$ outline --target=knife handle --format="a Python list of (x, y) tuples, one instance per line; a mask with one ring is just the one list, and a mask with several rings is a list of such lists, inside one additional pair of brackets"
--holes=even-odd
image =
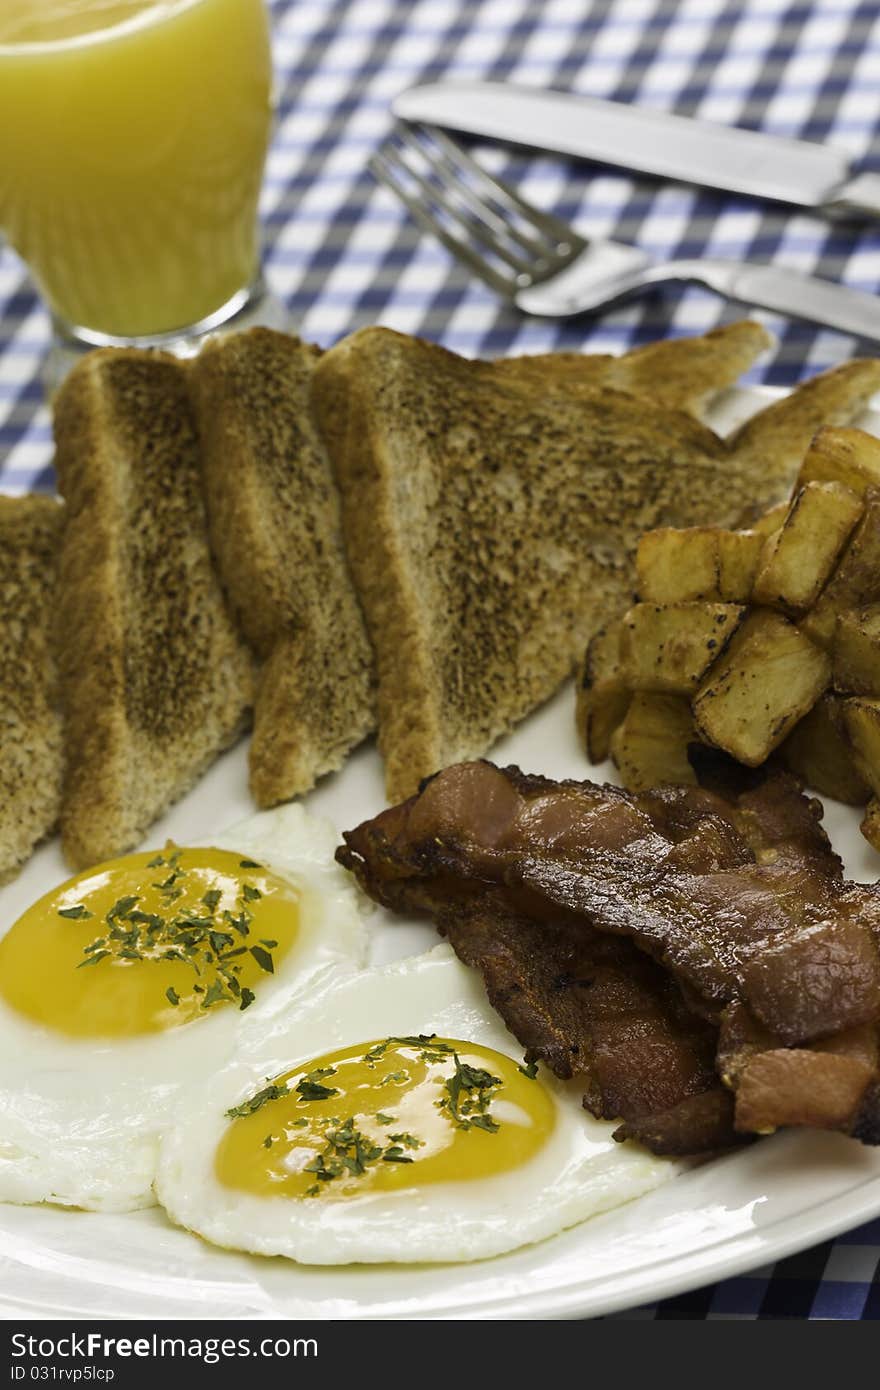
[(834, 216), (843, 218), (852, 217), (867, 218), (880, 217), (880, 174), (872, 173), (864, 173), (849, 181), (828, 199), (825, 205), (826, 210)]
[(831, 281), (767, 265), (749, 267), (733, 261), (698, 260), (668, 264), (663, 268), (668, 276), (701, 283), (728, 297), (759, 307), (827, 326), (851, 334), (880, 341), (880, 298), (872, 294), (843, 286)]

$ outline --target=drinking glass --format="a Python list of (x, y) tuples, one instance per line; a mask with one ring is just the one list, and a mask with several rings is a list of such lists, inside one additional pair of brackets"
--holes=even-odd
[(194, 351), (202, 335), (222, 325), (278, 321), (282, 311), (266, 295), (260, 272), (257, 204), (272, 118), (270, 25), (263, 0), (1, 0), (0, 21), (0, 227), (31, 270), (52, 315), (55, 333), (54, 376), (84, 348), (113, 345), (164, 346), (183, 353)]

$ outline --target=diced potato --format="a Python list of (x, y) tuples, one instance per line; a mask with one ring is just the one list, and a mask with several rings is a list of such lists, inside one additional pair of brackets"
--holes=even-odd
[(754, 602), (794, 613), (805, 610), (814, 604), (833, 570), (839, 556), (863, 510), (862, 502), (852, 490), (840, 483), (815, 481), (807, 484), (796, 493), (782, 528), (766, 541), (756, 576), (752, 595)]
[(851, 749), (845, 734), (841, 696), (826, 693), (797, 724), (779, 749), (779, 756), (785, 765), (815, 791), (849, 805), (864, 805), (870, 795), (870, 788), (855, 766)]
[(860, 825), (861, 832), (865, 838), (875, 849), (880, 850), (880, 800), (872, 798), (868, 804), (864, 817)]
[(576, 716), (578, 728), (589, 758), (593, 762), (604, 762), (609, 756), (611, 734), (625, 716), (632, 694), (623, 679), (620, 660), (621, 623), (616, 622), (596, 632), (588, 645), (581, 676), (578, 684)]
[(640, 540), (637, 553), (637, 591), (640, 599), (647, 602), (666, 604), (720, 598), (718, 567), (718, 528), (696, 527), (692, 528), (660, 528), (647, 532)]
[(814, 607), (799, 620), (799, 627), (812, 641), (828, 650), (832, 648), (837, 618), (840, 614), (880, 600), (880, 496), (869, 496), (861, 521), (857, 525), (836, 569)]
[(761, 516), (749, 522), (747, 527), (750, 531), (755, 532), (764, 539), (772, 535), (782, 527), (789, 512), (790, 503), (787, 499), (780, 502)]
[(688, 700), (682, 696), (637, 692), (633, 696), (625, 717), (611, 738), (611, 752), (624, 786), (631, 790), (641, 790), (667, 782), (696, 785), (696, 777), (687, 758), (687, 745), (697, 739)]
[(834, 688), (841, 693), (880, 696), (880, 605), (873, 605), (839, 615), (836, 624), (832, 649), (832, 673)]
[(863, 498), (870, 487), (880, 486), (880, 441), (863, 431), (855, 428), (824, 427), (816, 434), (802, 464), (796, 486), (800, 487), (811, 482), (835, 482), (843, 484)]
[(766, 537), (756, 529), (736, 531), (718, 530), (718, 589), (721, 600), (726, 602), (745, 603), (750, 599), (756, 573)]
[(833, 642), (837, 619), (839, 611), (832, 594), (826, 590), (815, 605), (799, 621), (798, 625), (805, 635), (817, 645), (830, 652)]
[(830, 681), (831, 659), (782, 615), (766, 609), (756, 609), (741, 624), (727, 650), (709, 671), (694, 699), (693, 708), (696, 729), (708, 741), (750, 767), (762, 763), (820, 697)]
[(755, 574), (765, 539), (781, 527), (789, 511), (789, 503), (783, 502), (750, 524), (748, 529), (730, 530), (717, 527), (657, 528), (642, 535), (637, 552), (638, 597), (641, 601), (663, 604), (704, 601), (745, 602), (750, 598)]
[(638, 604), (625, 615), (622, 624), (620, 651), (624, 679), (631, 689), (673, 693), (689, 693), (696, 689), (702, 677), (726, 646), (746, 612), (744, 608), (736, 605), (691, 602), (672, 605)]
[(880, 796), (880, 700), (856, 697), (843, 701), (843, 711), (846, 733), (851, 746), (854, 760), (858, 770), (868, 783), (875, 796)]

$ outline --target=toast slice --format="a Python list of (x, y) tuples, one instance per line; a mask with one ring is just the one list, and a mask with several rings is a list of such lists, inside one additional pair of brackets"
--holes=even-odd
[(176, 359), (161, 353), (105, 349), (90, 354), (71, 372), (55, 401), (56, 470), (68, 511), (60, 562), (58, 654), (67, 761), (61, 817), (63, 849), (73, 867), (84, 867), (128, 850), (245, 727), (253, 690), (252, 658), (227, 609), (210, 554), (201, 485), (198, 443), (188, 399), (186, 372)]
[(289, 335), (257, 328), (214, 340), (206, 346), (191, 367), (192, 392), (201, 440), (204, 488), (213, 553), (232, 608), (242, 630), (264, 663), (259, 677), (250, 758), (250, 785), (257, 804), (265, 808), (307, 791), (321, 775), (340, 767), (348, 751), (375, 728), (374, 662), (359, 603), (350, 578), (341, 535), (340, 501), (326, 448), (312, 420), (309, 405), (310, 385), (321, 350)]
[[(716, 393), (733, 384), (761, 353), (772, 346), (773, 339), (761, 325), (748, 319), (715, 329), (703, 336), (651, 342), (622, 355), (561, 352), (493, 359), (468, 360), (469, 378), (491, 388), (492, 384), (545, 394), (607, 387), (649, 397), (658, 404), (694, 413)], [(333, 350), (332, 364), (322, 374), (320, 393), (321, 432), (334, 459), (344, 443), (347, 427), (348, 369), (356, 370), (364, 343), (378, 344), (372, 334), (389, 334), (389, 330), (367, 328), (340, 341)], [(415, 340), (393, 334), (384, 341), (398, 340), (398, 345)]]
[(500, 359), (479, 363), (480, 372), (506, 383), (534, 384), (537, 389), (569, 391), (579, 386), (587, 388), (609, 387), (652, 399), (654, 403), (694, 413), (726, 386), (733, 384), (762, 352), (772, 347), (772, 338), (762, 326), (752, 320), (742, 320), (698, 336), (649, 342), (623, 355), (556, 353)]
[[(559, 686), (602, 621), (625, 605), (633, 585), (633, 556), (640, 533), (657, 525), (734, 524), (754, 503), (769, 504), (785, 491), (816, 424), (817, 403), (834, 418), (855, 413), (880, 386), (880, 363), (850, 363), (764, 413), (730, 445), (663, 396), (662, 366), (678, 379), (678, 399), (692, 405), (709, 392), (706, 369), (689, 395), (681, 354), (715, 364), (719, 389), (764, 343), (760, 333), (740, 338), (737, 353), (725, 353), (723, 333), (708, 347), (673, 343), (654, 349), (650, 372), (637, 360), (613, 364), (584, 368), (586, 379), (535, 388), (546, 368), (475, 364), (434, 345), (381, 329), (365, 329), (326, 353), (315, 370), (313, 400), (341, 485), (346, 548), (378, 661), (379, 743), (385, 758), (387, 795), (393, 803), (415, 792), (420, 779), (451, 763), (478, 757)], [(766, 457), (785, 439), (783, 468)]]
[(14, 877), (37, 844), (54, 830), (61, 805), (62, 757), (62, 726), (57, 704), (57, 688), (52, 635), (58, 562), (64, 509), (55, 498), (35, 495), (0, 498), (0, 592), (3, 601), (0, 622), (0, 666), (6, 675), (0, 686), (0, 784), (4, 790), (0, 807), (0, 884)]

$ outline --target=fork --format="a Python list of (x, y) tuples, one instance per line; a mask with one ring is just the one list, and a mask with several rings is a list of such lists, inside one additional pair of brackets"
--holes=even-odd
[(880, 341), (880, 302), (872, 295), (822, 279), (768, 265), (748, 266), (736, 261), (712, 258), (677, 259), (657, 264), (641, 249), (616, 242), (585, 239), (559, 218), (532, 205), (508, 184), (486, 172), (466, 151), (437, 128), (401, 122), (367, 164), (372, 173), (402, 200), (416, 221), (495, 290), (526, 314), (552, 317), (596, 313), (634, 295), (668, 283), (696, 283), (728, 298)]

